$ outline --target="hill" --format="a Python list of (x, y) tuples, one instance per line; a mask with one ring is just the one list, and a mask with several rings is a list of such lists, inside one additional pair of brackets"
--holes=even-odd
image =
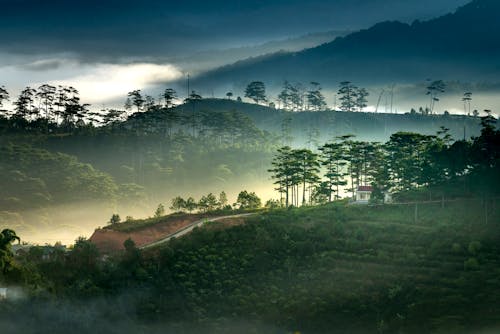
[(474, 0), (459, 9), (454, 13), (424, 22), (416, 21), (411, 24), (396, 22), (383, 22), (368, 29), (353, 33), (317, 47), (297, 52), (283, 52), (245, 60), (209, 72), (196, 79), (196, 84), (202, 87), (242, 87), (251, 80), (265, 81), (273, 86), (280, 86), (284, 80), (304, 82), (317, 81), (328, 87), (336, 86), (339, 81), (348, 80), (364, 84), (385, 84), (389, 82), (414, 82), (434, 78), (469, 81), (474, 80), (496, 80), (500, 71), (500, 24), (496, 16), (500, 11), (500, 3), (495, 0)]
[[(451, 202), (420, 204), (418, 219), (414, 219), (414, 205), (366, 206), (348, 206), (338, 203), (317, 207), (275, 210), (248, 219), (246, 224), (223, 229), (216, 223), (195, 230), (187, 236), (173, 240), (164, 247), (141, 252), (128, 243), (125, 253), (100, 262), (94, 249), (81, 240), (65, 259), (54, 258), (48, 262), (25, 259), (32, 269), (28, 281), (39, 288), (48, 287), (59, 297), (58, 301), (30, 300), (3, 311), (0, 320), (6, 325), (16, 320), (17, 328), (36, 323), (51, 329), (53, 333), (62, 333), (70, 324), (75, 333), (86, 332), (86, 321), (78, 315), (83, 313), (93, 318), (93, 329), (104, 330), (116, 323), (124, 325), (128, 331), (161, 329), (162, 333), (235, 333), (279, 333), (299, 331), (306, 333), (476, 333), (494, 331), (500, 326), (499, 235), (498, 224), (484, 224), (484, 202), (478, 199), (464, 199)], [(499, 211), (490, 209), (499, 205), (498, 200), (488, 203), (489, 222), (499, 222)], [(79, 312), (65, 313), (64, 305), (76, 299), (81, 301), (70, 308)], [(106, 300), (97, 304), (92, 300)]]
[(456, 139), (464, 139), (464, 126), (467, 138), (479, 135), (480, 129), (480, 122), (478, 118), (453, 115), (440, 115), (398, 114), (358, 112), (337, 112), (333, 111), (311, 112), (288, 112), (264, 106), (224, 99), (203, 99), (196, 102), (195, 110), (191, 102), (176, 107), (176, 111), (184, 115), (196, 112), (209, 115), (214, 113), (235, 111), (247, 115), (254, 123), (257, 128), (274, 134), (283, 137), (283, 129), (284, 123), (290, 129), (289, 134), (293, 139), (293, 143), (297, 145), (303, 145), (309, 140), (312, 133), (319, 142), (329, 141), (332, 137), (350, 134), (354, 134), (361, 140), (386, 142), (393, 133), (403, 131), (434, 135), (443, 126), (450, 129), (450, 134)]

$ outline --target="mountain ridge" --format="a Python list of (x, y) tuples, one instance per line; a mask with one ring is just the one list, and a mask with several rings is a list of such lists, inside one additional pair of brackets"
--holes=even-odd
[(476, 80), (492, 80), (500, 71), (500, 24), (495, 15), (500, 12), (500, 2), (489, 0), (474, 0), (451, 13), (428, 21), (415, 21), (410, 24), (393, 21), (385, 21), (370, 27), (312, 48), (296, 52), (276, 53), (243, 60), (219, 68), (201, 75), (194, 80), (199, 87), (209, 86), (213, 87), (228, 86), (240, 88), (250, 81), (256, 80), (266, 81), (271, 86), (279, 86), (284, 80), (308, 82), (314, 80), (330, 86), (344, 80), (350, 80), (367, 84), (377, 84), (389, 81), (408, 82), (422, 81), (432, 77), (450, 80), (469, 80), (473, 74)]

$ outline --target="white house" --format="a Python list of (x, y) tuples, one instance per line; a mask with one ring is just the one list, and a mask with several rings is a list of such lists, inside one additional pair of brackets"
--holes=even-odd
[(357, 189), (356, 194), (355, 203), (362, 204), (368, 204), (370, 200), (372, 192), (373, 192), (373, 187), (371, 186), (359, 186)]

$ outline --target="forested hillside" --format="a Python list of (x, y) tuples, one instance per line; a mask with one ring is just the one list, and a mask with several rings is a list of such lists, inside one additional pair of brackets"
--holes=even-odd
[[(55, 248), (49, 260), (42, 260), (43, 248), (33, 248), (16, 260), (16, 267), (10, 267), (6, 280), (26, 281), (23, 286), (30, 298), (12, 303), (1, 303), (1, 321), (7, 331), (33, 326), (54, 333), (64, 333), (70, 325), (74, 333), (86, 333), (90, 327), (86, 317), (92, 317), (92, 330), (126, 333), (144, 330), (154, 333), (235, 333), (277, 333), (298, 331), (305, 333), (421, 333), (452, 332), (456, 334), (495, 331), (499, 322), (499, 232), (497, 223), (485, 224), (483, 204), (478, 198), (451, 202), (419, 205), (419, 217), (415, 220), (413, 204), (369, 207), (346, 206), (341, 202), (318, 207), (275, 210), (247, 220), (245, 225), (228, 228), (222, 223), (210, 224), (161, 248), (145, 252), (139, 251), (130, 240), (125, 243), (125, 252), (103, 261), (94, 245), (80, 239), (67, 255)], [(489, 211), (491, 222), (499, 222), (498, 210)], [(499, 206), (497, 199), (489, 205)]]

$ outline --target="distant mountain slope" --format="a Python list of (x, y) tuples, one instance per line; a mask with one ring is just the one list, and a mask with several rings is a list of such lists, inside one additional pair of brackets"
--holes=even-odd
[(270, 85), (280, 85), (284, 79), (306, 82), (311, 80), (320, 81), (324, 86), (336, 85), (343, 80), (350, 80), (366, 84), (393, 81), (406, 82), (434, 78), (471, 81), (494, 79), (500, 72), (500, 21), (497, 17), (500, 13), (500, 0), (474, 0), (453, 13), (425, 22), (416, 21), (411, 24), (396, 22), (384, 22), (367, 29), (336, 39), (332, 42), (298, 52), (288, 53), (279, 53), (241, 61), (207, 73), (196, 79), (196, 84), (202, 87), (215, 87), (226, 86), (240, 87), (252, 80), (262, 80)]
[(334, 136), (350, 134), (356, 135), (359, 140), (386, 142), (392, 134), (401, 131), (405, 131), (433, 135), (443, 126), (450, 129), (450, 134), (456, 139), (462, 139), (464, 134), (464, 125), (467, 137), (480, 135), (480, 122), (477, 118), (454, 115), (433, 115), (425, 116), (418, 114), (391, 114), (387, 113), (343, 112), (326, 111), (318, 112), (287, 112), (259, 105), (224, 99), (203, 99), (196, 102), (195, 108), (189, 103), (177, 106), (175, 110), (181, 113), (188, 114), (194, 111), (200, 113), (210, 113), (230, 111), (242, 112), (250, 117), (258, 128), (272, 133), (278, 136), (282, 136), (282, 127), (284, 122), (288, 122), (293, 143), (297, 145), (306, 145), (312, 132), (319, 132), (316, 139), (322, 142), (329, 140)]

